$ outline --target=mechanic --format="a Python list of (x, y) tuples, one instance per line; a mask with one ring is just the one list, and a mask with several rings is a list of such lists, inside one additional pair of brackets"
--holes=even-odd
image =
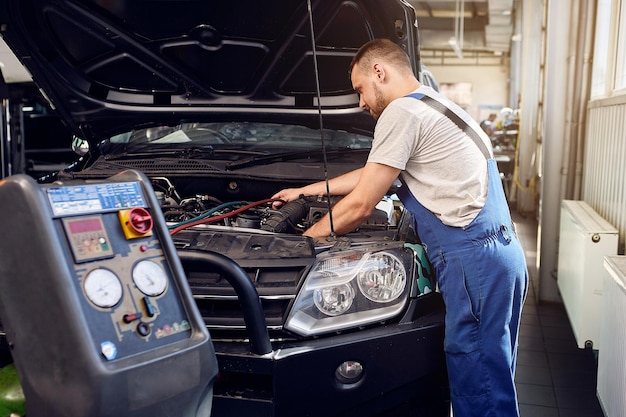
[(431, 88), (421, 84), (413, 74), (408, 57), (400, 47), (389, 40), (377, 39), (362, 45), (349, 67), (352, 86), (360, 97), (359, 105), (377, 119), (371, 151), (364, 167), (334, 178), (302, 187), (281, 190), (272, 197), (288, 203), (302, 195), (344, 195), (332, 209), (332, 229), (328, 214), (303, 233), (315, 239), (333, 239), (335, 234), (344, 234), (358, 227), (370, 214), (398, 177), (402, 183), (398, 195), (406, 208), (413, 213), (416, 228), (437, 276), (438, 285), (446, 306), (444, 346), (449, 377), (452, 406), (455, 417), (519, 416), (514, 377), (520, 316), (528, 285), (528, 276), (524, 253), (516, 235), (489, 139), (475, 121), (459, 107)]

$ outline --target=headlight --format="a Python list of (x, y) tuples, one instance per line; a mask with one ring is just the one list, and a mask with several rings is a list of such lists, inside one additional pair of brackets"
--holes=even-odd
[(357, 280), (359, 288), (364, 296), (373, 302), (384, 303), (393, 301), (399, 297), (406, 287), (407, 282), (405, 268), (398, 258), (390, 254), (384, 252), (380, 252), (369, 255), (362, 270), (357, 275)]
[(344, 313), (350, 309), (354, 299), (354, 291), (351, 285), (347, 284), (343, 284), (338, 286), (328, 286), (314, 290), (314, 302), (319, 311), (330, 316), (336, 316)]
[(305, 281), (289, 313), (285, 326), (289, 330), (305, 336), (346, 329), (381, 321), (397, 315), (404, 307), (407, 301), (413, 272), (413, 251), (398, 245), (384, 248), (368, 246), (341, 252), (331, 252), (320, 255)]

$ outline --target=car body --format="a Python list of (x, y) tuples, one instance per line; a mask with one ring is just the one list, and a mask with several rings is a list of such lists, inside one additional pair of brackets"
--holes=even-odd
[(304, 416), (447, 415), (449, 408), (443, 344), (445, 309), (410, 216), (390, 189), (368, 221), (349, 234), (316, 241), (302, 235), (302, 231), (330, 211), (337, 196), (305, 197), (274, 210), (269, 199), (278, 190), (323, 180), (363, 166), (370, 150), (374, 119), (360, 108), (347, 71), (357, 47), (376, 37), (388, 37), (402, 46), (411, 58), (416, 74), (420, 74), (418, 27), (413, 9), (405, 0), (340, 0), (211, 2), (205, 1), (1, 0), (0, 7), (1, 34), (86, 153), (75, 164), (41, 180), (67, 182), (106, 178), (125, 170), (139, 170), (150, 179), (161, 205), (191, 288), (215, 346), (220, 372), (214, 387), (213, 416)]
[(434, 74), (432, 72), (427, 66), (421, 64), (420, 69), (420, 74), (419, 78), (421, 83), (425, 85), (429, 86), (439, 92), (439, 85)]

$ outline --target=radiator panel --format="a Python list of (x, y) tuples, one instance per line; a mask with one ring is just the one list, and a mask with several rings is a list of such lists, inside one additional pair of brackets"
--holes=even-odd
[(605, 416), (610, 417), (622, 417), (626, 415), (626, 324), (626, 274), (626, 256), (611, 256), (604, 258), (605, 273), (603, 280), (603, 291), (604, 289), (601, 328), (601, 343), (603, 347), (598, 356), (597, 394)]
[(618, 238), (618, 231), (583, 201), (563, 200), (561, 209), (560, 229), (557, 282), (569, 320), (579, 348), (587, 348), (600, 349), (600, 326), (602, 307), (603, 279), (603, 257), (617, 254)]
[(582, 185), (582, 198), (602, 216), (619, 230), (619, 253), (624, 255), (626, 234), (626, 166), (624, 162), (626, 158), (626, 105), (623, 95), (621, 100), (596, 101), (595, 105), (589, 107), (586, 130)]

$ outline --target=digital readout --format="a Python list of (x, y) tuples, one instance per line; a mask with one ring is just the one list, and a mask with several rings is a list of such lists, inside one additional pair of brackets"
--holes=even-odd
[(68, 221), (69, 230), (72, 234), (98, 231), (102, 231), (102, 224), (99, 218), (88, 218), (90, 219), (85, 219)]

